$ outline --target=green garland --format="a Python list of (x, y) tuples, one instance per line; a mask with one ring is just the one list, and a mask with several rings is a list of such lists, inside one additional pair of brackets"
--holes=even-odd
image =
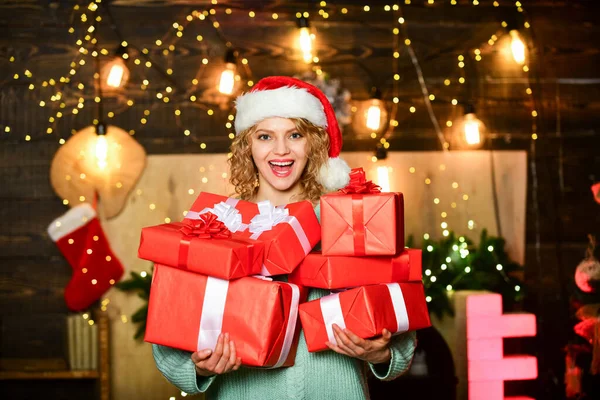
[[(454, 313), (448, 295), (453, 290), (486, 290), (502, 294), (506, 309), (520, 300), (524, 294), (524, 287), (518, 276), (523, 270), (522, 266), (510, 260), (505, 250), (505, 242), (503, 238), (488, 236), (487, 231), (483, 230), (480, 239), (479, 245), (475, 246), (471, 240), (462, 236), (458, 237), (452, 232), (437, 242), (425, 235), (422, 246), (423, 254), (422, 262), (424, 287), (430, 313), (440, 318)], [(121, 291), (137, 293), (145, 302), (131, 317), (131, 322), (140, 324), (135, 334), (135, 339), (141, 339), (145, 332), (152, 273), (143, 276), (135, 272), (131, 272), (131, 278), (120, 282), (116, 285)], [(414, 248), (412, 235), (407, 242), (408, 247)]]
[[(463, 236), (457, 238), (453, 232), (449, 232), (448, 236), (437, 241), (431, 240), (426, 233), (422, 245), (423, 255), (422, 262), (424, 286), (430, 313), (435, 315), (439, 318), (454, 314), (448, 295), (451, 291), (462, 290), (488, 290), (502, 295), (505, 306), (508, 310), (511, 305), (521, 300), (524, 295), (524, 287), (519, 275), (524, 270), (522, 266), (510, 260), (505, 250), (505, 239), (488, 235), (487, 230), (482, 230), (479, 245), (475, 246), (471, 240)], [(407, 242), (408, 247), (413, 247), (414, 238), (410, 237)]]

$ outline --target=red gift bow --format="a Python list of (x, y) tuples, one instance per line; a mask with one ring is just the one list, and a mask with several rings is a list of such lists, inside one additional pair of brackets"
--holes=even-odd
[(226, 239), (231, 237), (231, 231), (227, 228), (223, 222), (217, 220), (218, 216), (209, 212), (200, 215), (198, 220), (185, 220), (184, 226), (179, 229), (184, 235), (205, 239)]
[(343, 194), (373, 194), (381, 192), (381, 187), (375, 184), (371, 180), (367, 181), (365, 171), (361, 168), (353, 168), (350, 173), (350, 181), (348, 185), (340, 190)]

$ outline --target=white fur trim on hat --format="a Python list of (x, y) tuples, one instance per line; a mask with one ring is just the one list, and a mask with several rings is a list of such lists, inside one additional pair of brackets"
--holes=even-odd
[(251, 91), (238, 97), (236, 101), (236, 106), (237, 110), (235, 120), (235, 129), (238, 134), (259, 122), (267, 118), (273, 117), (292, 118), (303, 118), (320, 127), (327, 128), (327, 120), (323, 106), (319, 99), (308, 92), (306, 89), (294, 87), (280, 87), (280, 88), (258, 91)]
[(51, 239), (55, 242), (59, 240), (63, 237), (73, 232), (88, 223), (92, 219), (96, 217), (96, 212), (91, 205), (87, 203), (83, 203), (72, 208), (64, 214), (56, 219), (48, 226), (47, 231)]
[(349, 183), (350, 179), (349, 175), (351, 170), (345, 161), (338, 157), (333, 158), (329, 158), (327, 163), (322, 166), (319, 172), (319, 181), (327, 191), (334, 191), (343, 188)]

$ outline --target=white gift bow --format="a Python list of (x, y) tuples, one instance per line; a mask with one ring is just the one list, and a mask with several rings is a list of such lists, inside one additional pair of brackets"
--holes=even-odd
[[(221, 332), (226, 300), (229, 287), (229, 281), (207, 276), (207, 281), (204, 295), (204, 299), (197, 341), (197, 350), (209, 349), (214, 350), (218, 341), (218, 337)], [(272, 368), (277, 368), (284, 364), (289, 354), (293, 340), (297, 321), (299, 300), (299, 288), (297, 285), (285, 282), (280, 282), (290, 286), (292, 290), (292, 297), (290, 306), (290, 310), (285, 332), (284, 341), (278, 360)], [(272, 280), (272, 278), (257, 276), (253, 276), (260, 279)]]
[(225, 202), (219, 202), (211, 208), (207, 207), (199, 212), (190, 211), (185, 217), (189, 219), (199, 219), (201, 215), (209, 212), (217, 216), (217, 220), (224, 223), (225, 226), (232, 232), (241, 232), (247, 229), (248, 225), (242, 223), (242, 216), (238, 210), (232, 205)]
[[(311, 246), (307, 236), (302, 226), (295, 216), (289, 216), (289, 210), (283, 206), (277, 207), (274, 206), (267, 200), (258, 203), (259, 214), (252, 218), (249, 227), (249, 231), (253, 234), (249, 237), (256, 240), (263, 232), (271, 230), (275, 226), (281, 223), (286, 223), (291, 226), (299, 241), (306, 256), (312, 250)], [(271, 275), (264, 263), (261, 272), (262, 275)]]
[(289, 210), (282, 207), (275, 207), (267, 200), (257, 203), (259, 214), (253, 217), (249, 226), (249, 231), (253, 234), (250, 238), (254, 239), (258, 238), (263, 232), (271, 230), (272, 228), (280, 223), (285, 222), (289, 215)]
[[(320, 303), (321, 311), (325, 324), (329, 343), (337, 344), (332, 326), (334, 323), (342, 329), (346, 328), (345, 322), (341, 307), (339, 297), (341, 293), (334, 293), (320, 298)], [(408, 331), (409, 327), (409, 321), (405, 303), (401, 288), (398, 283), (389, 283), (384, 285), (386, 285), (390, 294), (393, 308), (398, 326), (396, 330), (393, 334), (397, 334)]]

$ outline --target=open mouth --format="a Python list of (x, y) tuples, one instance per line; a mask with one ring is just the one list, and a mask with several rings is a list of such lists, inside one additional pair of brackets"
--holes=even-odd
[(291, 173), (294, 162), (293, 160), (288, 160), (290, 161), (270, 161), (268, 162), (271, 169), (276, 176), (281, 177), (285, 177), (289, 175)]

